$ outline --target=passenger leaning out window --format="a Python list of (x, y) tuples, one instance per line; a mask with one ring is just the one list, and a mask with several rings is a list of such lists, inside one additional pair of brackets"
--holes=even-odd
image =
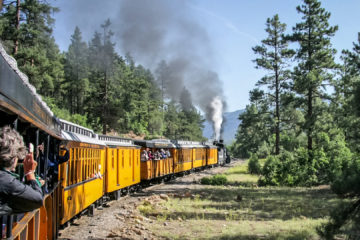
[[(33, 158), (33, 154), (27, 151), (22, 138), (18, 132), (8, 126), (0, 128), (0, 215), (7, 215), (31, 211), (42, 206), (43, 202), (43, 193), (40, 186), (35, 177), (35, 170), (37, 166), (37, 162)], [(24, 169), (25, 183), (20, 180), (18, 175), (14, 173), (16, 167), (18, 163), (18, 160), (23, 160), (23, 167)]]

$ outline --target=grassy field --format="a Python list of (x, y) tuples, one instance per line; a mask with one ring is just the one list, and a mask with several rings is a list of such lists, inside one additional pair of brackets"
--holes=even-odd
[(300, 239), (319, 239), (315, 228), (328, 220), (329, 210), (341, 201), (330, 190), (327, 186), (312, 188), (264, 187), (257, 187), (257, 176), (247, 174), (247, 166), (245, 162), (223, 173), (230, 183), (225, 186), (203, 186), (199, 189), (191, 191), (191, 197), (184, 198), (172, 197), (167, 201), (154, 205), (145, 203), (138, 208), (146, 216), (154, 219), (152, 223), (146, 226), (159, 236), (170, 239)]

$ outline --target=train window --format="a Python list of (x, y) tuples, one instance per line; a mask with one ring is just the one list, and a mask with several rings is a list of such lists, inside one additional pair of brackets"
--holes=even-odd
[(76, 154), (77, 150), (78, 149), (74, 148), (73, 155), (73, 167), (72, 180), (72, 184), (75, 184), (76, 183), (76, 179), (77, 163), (77, 159)]
[(85, 150), (87, 151), (87, 161), (88, 165), (87, 170), (87, 178), (90, 178), (91, 172), (91, 162), (90, 153), (90, 149)]
[(65, 185), (69, 186), (70, 184), (71, 168), (71, 161), (72, 149), (68, 150), (70, 151), (69, 156), (70, 154), (70, 158), (68, 162), (67, 163), (67, 172), (66, 176), (67, 184)]
[(77, 148), (74, 148), (73, 153), (73, 162), (72, 177), (72, 184), (75, 184), (76, 183), (76, 179), (77, 163), (77, 158), (76, 154), (77, 152)]
[(90, 154), (91, 168), (90, 173), (91, 171), (91, 178), (95, 176), (93, 175), (94, 173), (94, 164), (93, 151), (94, 150), (90, 149)]
[(84, 149), (85, 157), (85, 165), (86, 163), (85, 169), (86, 167), (85, 175), (86, 179), (88, 179), (89, 171), (89, 164), (88, 153), (88, 149)]
[(83, 150), (82, 148), (78, 149), (80, 150), (80, 154), (81, 166), (80, 181), (81, 182), (83, 181), (84, 177), (84, 167), (83, 154)]
[(89, 179), (91, 176), (91, 160), (90, 149), (87, 149), (87, 155), (88, 167), (87, 178)]
[(93, 173), (96, 173), (97, 171), (97, 159), (95, 157), (95, 150), (92, 150), (92, 155), (93, 161), (94, 167), (93, 165), (94, 171)]
[(78, 148), (78, 159), (77, 157), (78, 162), (78, 166), (77, 177), (77, 181), (80, 182), (81, 182), (81, 172), (82, 166), (81, 162), (82, 164), (81, 159), (81, 150), (82, 149)]
[(86, 152), (84, 148), (82, 149), (83, 157), (83, 180), (86, 180), (86, 175), (87, 177), (86, 172), (87, 163), (86, 160)]
[(74, 158), (73, 153), (73, 149), (70, 149), (70, 158), (69, 162), (70, 166), (69, 171), (69, 184), (67, 185), (72, 185), (72, 181), (73, 167), (74, 163), (73, 165), (73, 156)]
[(112, 167), (114, 170), (115, 164), (115, 155), (116, 149), (112, 149), (114, 150), (110, 150), (110, 152), (112, 155)]
[(77, 148), (74, 148), (74, 152), (73, 167), (74, 165), (73, 170), (73, 176), (72, 183), (74, 184), (76, 183), (76, 179), (77, 175), (76, 177), (77, 169)]
[(77, 150), (77, 159), (78, 163), (77, 178), (77, 182), (80, 182), (81, 180), (81, 150), (79, 147)]
[(95, 173), (98, 173), (98, 159), (96, 157), (96, 153), (95, 155), (96, 151), (97, 150), (93, 150), (94, 164), (94, 169)]

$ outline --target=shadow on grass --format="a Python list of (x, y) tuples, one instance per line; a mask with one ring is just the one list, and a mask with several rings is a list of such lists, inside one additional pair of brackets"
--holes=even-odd
[[(201, 198), (211, 200), (212, 204), (204, 204), (201, 208), (214, 208), (220, 210), (241, 210), (242, 212), (246, 211), (257, 218), (269, 218), (287, 220), (295, 217), (318, 218), (322, 218), (329, 215), (330, 209), (334, 208), (341, 200), (337, 199), (335, 195), (328, 189), (315, 189), (279, 188), (265, 188), (251, 189), (247, 188), (225, 189), (213, 188), (200, 191), (194, 194), (199, 194), (204, 197)], [(241, 200), (236, 202), (240, 196)]]
[(279, 233), (271, 233), (266, 235), (262, 234), (252, 234), (254, 235), (248, 234), (228, 235), (224, 235), (219, 237), (209, 238), (205, 238), (208, 240), (256, 240), (260, 239), (265, 240), (296, 240), (313, 239), (313, 236), (314, 237), (312, 233), (306, 230), (302, 230), (304, 231), (287, 232)]
[[(329, 215), (330, 209), (332, 209), (341, 201), (328, 189), (283, 188), (260, 188), (256, 189), (244, 188), (233, 188), (229, 189), (217, 188), (208, 188), (210, 189), (192, 190), (191, 193), (199, 196), (197, 202), (195, 203), (196, 207), (191, 206), (191, 199), (185, 204), (190, 206), (186, 211), (177, 209), (157, 210), (151, 214), (155, 216), (159, 216), (165, 219), (187, 219), (224, 220), (277, 220), (289, 220), (293, 218), (298, 218), (305, 219), (309, 218), (314, 219), (323, 218)], [(241, 195), (241, 200), (238, 199)], [(180, 202), (176, 204), (181, 204), (181, 200)]]

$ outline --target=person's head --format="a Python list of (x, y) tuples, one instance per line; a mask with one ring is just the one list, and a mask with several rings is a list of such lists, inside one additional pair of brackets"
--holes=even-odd
[(19, 133), (15, 130), (8, 126), (7, 126), (0, 128), (0, 168), (3, 168), (11, 170), (15, 168), (17, 163), (18, 158), (19, 159), (24, 159), (27, 153), (27, 151), (22, 138)]

